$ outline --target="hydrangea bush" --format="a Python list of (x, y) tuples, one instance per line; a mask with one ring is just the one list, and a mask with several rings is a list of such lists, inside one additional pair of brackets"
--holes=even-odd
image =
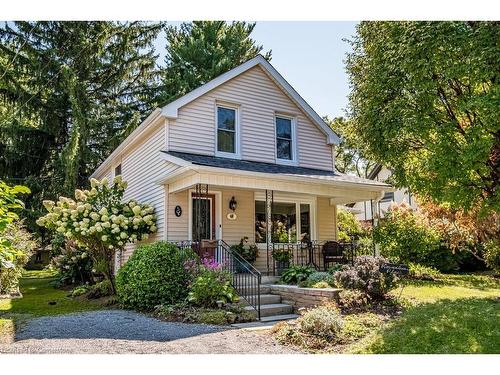
[(105, 265), (102, 271), (107, 279), (111, 282), (113, 293), (115, 289), (113, 275), (113, 260), (117, 250), (122, 250), (127, 243), (140, 241), (148, 238), (149, 234), (156, 232), (156, 220), (153, 207), (147, 204), (141, 204), (133, 200), (123, 202), (123, 195), (127, 186), (126, 182), (121, 180), (121, 176), (116, 176), (111, 185), (106, 177), (101, 181), (91, 178), (91, 190), (75, 190), (75, 199), (60, 197), (58, 201), (44, 201), (43, 203), (48, 213), (37, 220), (37, 224), (56, 231), (86, 247), (94, 262)]

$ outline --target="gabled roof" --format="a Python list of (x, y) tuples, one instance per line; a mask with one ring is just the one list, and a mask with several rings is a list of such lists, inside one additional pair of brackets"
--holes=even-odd
[(358, 184), (386, 190), (391, 189), (390, 185), (381, 182), (344, 174), (337, 172), (297, 166), (286, 165), (219, 157), (187, 153), (174, 151), (163, 151), (166, 160), (183, 167), (198, 166), (224, 169), (233, 171), (233, 173), (244, 172), (248, 172), (270, 174), (273, 178), (284, 177), (288, 178), (293, 177), (297, 177), (320, 183), (339, 183)]
[(189, 103), (212, 90), (252, 68), (259, 65), (268, 75), (294, 102), (318, 127), (327, 137), (327, 144), (339, 144), (340, 138), (310, 106), (265, 58), (261, 54), (234, 68), (192, 91), (168, 104), (162, 108), (162, 114), (168, 118), (177, 118), (179, 108)]
[(90, 177), (96, 177), (106, 169), (109, 168), (112, 161), (135, 141), (142, 134), (148, 132), (150, 128), (154, 127), (158, 119), (163, 117), (176, 119), (178, 115), (178, 109), (235, 77), (256, 66), (259, 65), (267, 74), (290, 98), (310, 119), (323, 132), (327, 138), (327, 143), (336, 145), (340, 143), (340, 138), (307, 103), (262, 55), (258, 55), (253, 58), (201, 86), (185, 95), (171, 102), (160, 109), (155, 109), (100, 165)]

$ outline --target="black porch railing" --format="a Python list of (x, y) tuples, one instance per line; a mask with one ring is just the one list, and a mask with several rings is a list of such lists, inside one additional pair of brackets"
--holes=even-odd
[(317, 270), (326, 270), (331, 263), (353, 263), (356, 253), (356, 248), (355, 243), (347, 243), (332, 241), (313, 241), (309, 242), (289, 243), (272, 243), (272, 251), (267, 253), (269, 266), (268, 273), (274, 275), (278, 274), (278, 268), (284, 264), (279, 264), (272, 256), (272, 252), (288, 252), (290, 260), (289, 266), (297, 265), (314, 267)]
[(193, 250), (202, 258), (207, 257), (215, 259), (221, 265), (223, 269), (230, 272), (232, 276), (232, 287), (236, 290), (237, 294), (256, 310), (258, 319), (260, 320), (260, 311), (261, 301), (260, 297), (261, 273), (253, 265), (243, 258), (237, 253), (233, 251), (227, 243), (222, 240), (204, 240), (202, 241), (182, 241), (177, 243), (181, 250), (189, 248)]

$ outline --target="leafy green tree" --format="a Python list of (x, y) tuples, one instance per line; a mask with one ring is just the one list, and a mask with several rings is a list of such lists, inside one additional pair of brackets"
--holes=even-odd
[(163, 25), (158, 23), (132, 22), (10, 22), (0, 26), (0, 155), (0, 178), (30, 186), (33, 194), (26, 202), (28, 211), (23, 214), (32, 224), (41, 211), (43, 199), (71, 193), (78, 186), (88, 186), (88, 176), (96, 167), (138, 124), (143, 116), (156, 106), (157, 87), (159, 83), (154, 43)]
[[(161, 102), (165, 104), (187, 93), (227, 71), (237, 66), (261, 53), (263, 47), (257, 44), (250, 36), (256, 23), (238, 22), (229, 23), (222, 21), (195, 21), (181, 24), (179, 28), (171, 26), (167, 28), (167, 45), (166, 66), (162, 73)], [(267, 59), (271, 59), (271, 51), (264, 54)]]
[(18, 185), (12, 187), (0, 180), (0, 294), (18, 294), (18, 280), (21, 274), (22, 267), (26, 264), (36, 244), (31, 238), (30, 233), (26, 232), (21, 224), (17, 221), (19, 218), (17, 213), (24, 205), (18, 196), (21, 194), (26, 194), (30, 192), (27, 187)]
[(455, 208), (469, 209), (479, 203), (484, 210), (500, 210), (498, 187), (500, 183), (500, 146), (499, 87), (498, 76), (500, 69), (500, 24), (496, 22), (361, 22), (357, 28), (357, 34), (351, 42), (353, 50), (347, 57), (347, 67), (352, 87), (349, 112), (352, 119), (348, 124), (359, 139), (365, 154), (374, 160), (392, 168), (396, 183), (422, 195), (431, 197), (440, 202), (448, 202)]
[(352, 133), (352, 128), (349, 124), (350, 120), (347, 120), (342, 117), (338, 117), (331, 120), (327, 117), (323, 118), (335, 132), (341, 136), (341, 143), (335, 147), (335, 169), (342, 173), (355, 174), (359, 177), (367, 178), (370, 173), (376, 165), (376, 163), (365, 158), (362, 153), (362, 146), (359, 139), (353, 131)]

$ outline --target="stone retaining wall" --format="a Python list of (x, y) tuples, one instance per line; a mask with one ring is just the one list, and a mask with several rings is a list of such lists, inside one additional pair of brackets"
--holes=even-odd
[(337, 302), (341, 289), (331, 288), (302, 288), (292, 285), (270, 285), (270, 293), (273, 294), (280, 295), (282, 299), (282, 303), (286, 303), (292, 305), (295, 310), (304, 307), (310, 307), (319, 305), (325, 302)]

